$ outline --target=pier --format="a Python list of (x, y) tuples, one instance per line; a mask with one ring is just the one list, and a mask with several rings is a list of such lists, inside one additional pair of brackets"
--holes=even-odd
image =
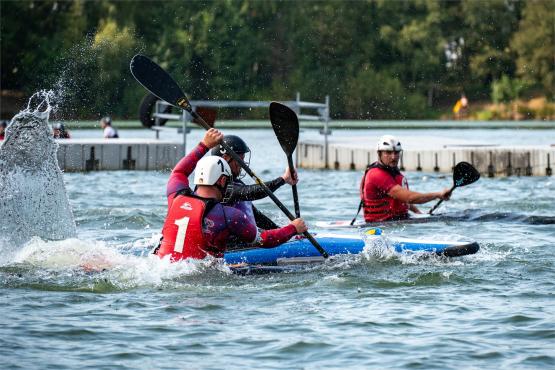
[[(515, 146), (489, 145), (481, 143), (469, 143), (461, 140), (429, 137), (424, 138), (420, 137), (401, 141), (404, 149), (401, 159), (400, 164), (401, 171), (415, 171), (445, 173), (451, 173), (455, 164), (463, 160), (474, 165), (483, 176), (491, 177), (506, 176), (552, 176), (555, 159), (555, 146), (550, 145), (530, 146)], [(357, 170), (364, 170), (366, 166), (378, 160), (375, 145), (377, 137), (339, 137), (329, 141), (327, 147), (327, 153), (325, 142), (318, 140), (301, 141), (298, 145), (296, 155), (297, 167), (308, 169)]]
[(183, 143), (178, 142), (148, 139), (114, 139), (108, 140), (100, 139), (96, 140), (86, 139), (67, 139), (58, 141), (59, 145), (57, 157), (60, 168), (66, 172), (81, 172), (115, 170), (141, 170), (146, 171), (150, 170), (167, 171), (171, 170), (182, 156), (184, 150)]

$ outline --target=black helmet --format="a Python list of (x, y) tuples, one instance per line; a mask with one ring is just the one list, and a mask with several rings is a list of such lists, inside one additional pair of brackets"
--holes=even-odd
[[(240, 155), (241, 154), (249, 153), (250, 150), (246, 143), (239, 137), (234, 135), (225, 135), (223, 139), (224, 143), (231, 147), (234, 152)], [(218, 145), (212, 149), (211, 153), (212, 155), (223, 156), (226, 152), (222, 145)]]

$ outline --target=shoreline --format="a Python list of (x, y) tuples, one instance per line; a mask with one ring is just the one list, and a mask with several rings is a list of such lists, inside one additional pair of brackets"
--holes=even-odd
[[(359, 121), (351, 120), (331, 120), (328, 125), (330, 129), (555, 129), (555, 121), (528, 121), (447, 121), (437, 120), (433, 121), (427, 120), (378, 120), (374, 121), (370, 120), (363, 120)], [(224, 120), (215, 122), (217, 128), (249, 129), (272, 128), (269, 120)], [(66, 121), (52, 120), (51, 123), (63, 123), (68, 130), (91, 129), (100, 129), (98, 121)], [(115, 128), (122, 129), (147, 129), (137, 120), (120, 120), (112, 122)], [(323, 122), (300, 121), (300, 128), (323, 128)], [(176, 122), (166, 124), (164, 127), (178, 128), (182, 125)], [(188, 123), (188, 128), (195, 129), (202, 129), (195, 124)]]

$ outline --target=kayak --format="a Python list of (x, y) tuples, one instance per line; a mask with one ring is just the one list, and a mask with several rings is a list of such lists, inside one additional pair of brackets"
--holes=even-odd
[(402, 220), (394, 220), (378, 222), (366, 222), (363, 220), (357, 220), (351, 225), (351, 220), (318, 221), (314, 223), (317, 228), (333, 229), (358, 228), (372, 227), (378, 225), (395, 224), (403, 224), (422, 223), (438, 221), (442, 220), (444, 218), (440, 215), (420, 214), (412, 214), (409, 218)]
[[(479, 250), (479, 244), (474, 241), (443, 241), (409, 238), (393, 236), (385, 238), (381, 233), (381, 229), (371, 229), (364, 237), (356, 235), (328, 234), (321, 234), (315, 235), (315, 239), (330, 256), (361, 253), (366, 245), (372, 245), (376, 247), (385, 247), (397, 253), (407, 254), (414, 253), (427, 253), (451, 257), (455, 257), (473, 254)], [(224, 259), (227, 264), (233, 265), (245, 263), (249, 264), (272, 265), (304, 264), (323, 261), (323, 258), (307, 238), (298, 238), (289, 241), (275, 248), (250, 248), (232, 249), (225, 253)]]
[(378, 226), (428, 223), (433, 222), (500, 222), (519, 223), (535, 225), (550, 225), (555, 224), (555, 216), (549, 215), (539, 215), (522, 213), (490, 211), (475, 209), (456, 212), (451, 212), (439, 214), (411, 214), (409, 218), (402, 220), (393, 220), (378, 222), (366, 222), (363, 220), (356, 220), (352, 226), (350, 220), (316, 221), (315, 226), (322, 229), (339, 229), (362, 228), (369, 228)]

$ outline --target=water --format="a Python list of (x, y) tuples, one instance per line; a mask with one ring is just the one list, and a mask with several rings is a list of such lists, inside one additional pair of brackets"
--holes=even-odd
[[(455, 189), (452, 200), (441, 205), (440, 212), (464, 213), (467, 208), (474, 218), (385, 227), (385, 234), (456, 240), (468, 236), (480, 242), (481, 249), (476, 255), (454, 258), (399, 256), (394, 254), (372, 253), (346, 257), (296, 272), (259, 276), (236, 276), (214, 261), (169, 265), (147, 254), (162, 225), (166, 211), (165, 186), (169, 173), (138, 172), (66, 173), (64, 178), (77, 225), (78, 239), (50, 242), (35, 239), (12, 259), (0, 261), (1, 322), (0, 354), (4, 368), (141, 368), (235, 369), (250, 368), (286, 369), (355, 368), (542, 368), (555, 366), (555, 250), (554, 246), (555, 188), (554, 178), (538, 177), (484, 178), (469, 187)], [(310, 224), (317, 220), (351, 219), (358, 205), (357, 186), (362, 173), (354, 171), (336, 172), (300, 170), (299, 192), (302, 214)], [(280, 176), (287, 163), (271, 130), (227, 131), (243, 136), (253, 149), (251, 164), (261, 178), (268, 179)], [(434, 135), (472, 139), (476, 135), (490, 140), (542, 141), (554, 131), (520, 131), (518, 137), (497, 131), (449, 130), (434, 131)], [(412, 189), (429, 192), (450, 185), (450, 176), (425, 173), (407, 173)], [(257, 201), (257, 206), (281, 224), (287, 220), (269, 200)], [(292, 209), (292, 193), (284, 187), (275, 194)], [(99, 131), (73, 131), (73, 137), (101, 136)], [(193, 130), (188, 141), (189, 148), (200, 138), (201, 130)], [(150, 133), (123, 130), (122, 137), (154, 135)], [(395, 132), (411, 137), (413, 130)], [(532, 215), (542, 222), (529, 222)], [(312, 130), (303, 134), (317, 136)]]
[(7, 246), (24, 244), (33, 235), (52, 240), (61, 240), (76, 236), (76, 230), (69, 202), (65, 192), (63, 175), (58, 166), (56, 155), (58, 145), (53, 138), (47, 121), (52, 107), (50, 101), (55, 98), (52, 91), (40, 91), (31, 97), (27, 107), (12, 119), (0, 148), (0, 220), (0, 255), (5, 256), (13, 250)]

